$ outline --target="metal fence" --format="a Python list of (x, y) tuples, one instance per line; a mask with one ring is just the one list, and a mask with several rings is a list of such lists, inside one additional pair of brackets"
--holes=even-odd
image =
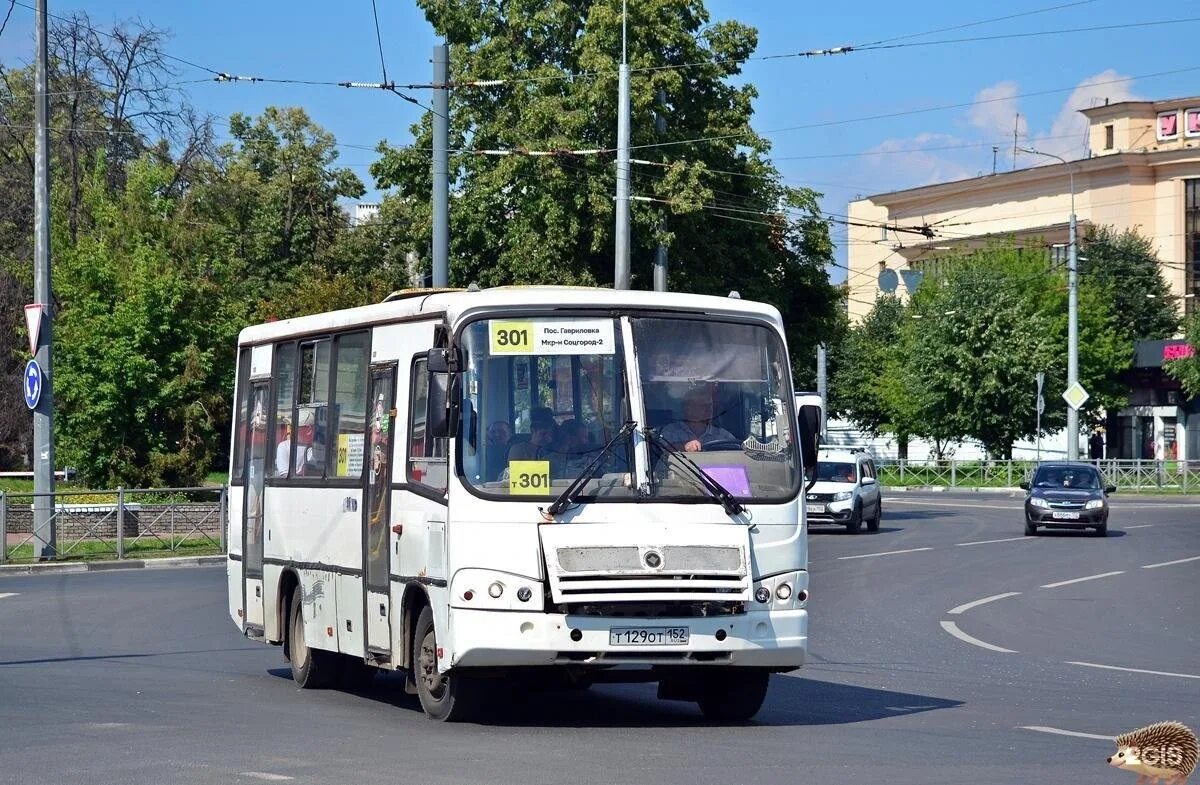
[[(1039, 462), (1032, 460), (934, 460), (876, 459), (880, 481), (884, 486), (930, 486), (988, 488), (1012, 488), (1030, 477)], [(1086, 461), (1099, 469), (1106, 483), (1116, 486), (1119, 490), (1148, 493), (1158, 492), (1189, 493), (1200, 492), (1200, 461), (1106, 460)]]
[(227, 492), (225, 487), (204, 488), (119, 489), (108, 491), (62, 491), (49, 494), (0, 492), (0, 563), (45, 560), (37, 556), (46, 533), (35, 531), (33, 506), (44, 504), (50, 512), (49, 526), (53, 527), (56, 549), (51, 559), (121, 559), (160, 555), (222, 553), (226, 551)]

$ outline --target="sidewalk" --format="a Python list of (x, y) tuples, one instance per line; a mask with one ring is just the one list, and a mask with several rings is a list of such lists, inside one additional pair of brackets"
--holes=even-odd
[(215, 565), (224, 564), (227, 559), (226, 555), (195, 556), (140, 559), (73, 561), (0, 565), (0, 577), (19, 575), (86, 572), (128, 569), (158, 569)]

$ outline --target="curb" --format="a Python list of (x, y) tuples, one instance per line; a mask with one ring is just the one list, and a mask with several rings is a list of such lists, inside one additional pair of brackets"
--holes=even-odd
[(110, 560), (82, 562), (47, 563), (0, 565), (0, 576), (95, 572), (131, 569), (164, 569), (182, 567), (194, 567), (224, 564), (228, 558), (224, 555), (212, 555), (196, 557), (175, 557), (147, 559)]

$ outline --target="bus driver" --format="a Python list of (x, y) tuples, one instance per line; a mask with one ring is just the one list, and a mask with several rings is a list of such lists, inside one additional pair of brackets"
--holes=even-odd
[(661, 436), (677, 448), (689, 452), (698, 452), (710, 445), (720, 442), (738, 441), (730, 432), (712, 424), (713, 408), (711, 392), (706, 386), (691, 387), (684, 396), (683, 405), (683, 420), (670, 423), (662, 429)]

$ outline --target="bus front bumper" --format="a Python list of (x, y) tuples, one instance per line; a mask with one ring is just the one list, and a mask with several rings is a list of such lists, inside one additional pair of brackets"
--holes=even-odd
[[(772, 611), (752, 611), (741, 615), (675, 618), (625, 618), (460, 609), (450, 610), (451, 639), (454, 647), (450, 658), (442, 663), (445, 667), (507, 667), (553, 665), (595, 666), (632, 665), (715, 665), (793, 669), (804, 665), (807, 648), (807, 611), (803, 609)], [(612, 643), (610, 631), (632, 628), (656, 630), (688, 628), (688, 644), (678, 645), (651, 643), (643, 645), (624, 645)]]

